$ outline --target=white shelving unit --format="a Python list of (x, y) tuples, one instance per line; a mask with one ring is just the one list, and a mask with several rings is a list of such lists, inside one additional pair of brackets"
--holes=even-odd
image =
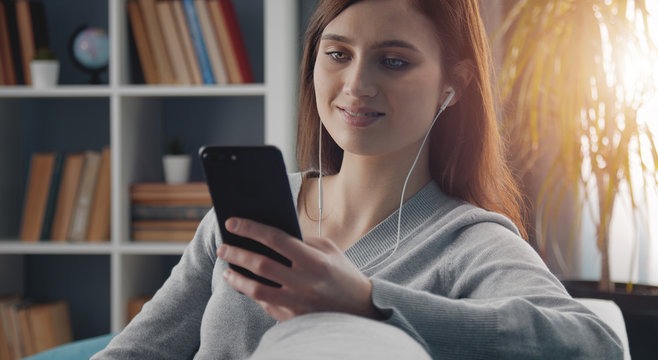
[[(236, 7), (262, 8), (262, 27), (263, 81), (255, 84), (212, 86), (151, 86), (131, 83), (131, 68), (130, 37), (124, 0), (101, 0), (101, 9), (107, 4), (108, 30), (110, 41), (110, 58), (108, 82), (103, 85), (62, 85), (53, 89), (37, 90), (25, 86), (0, 87), (0, 294), (15, 293), (27, 295), (48, 293), (49, 289), (41, 289), (32, 280), (48, 270), (57, 281), (67, 283), (71, 266), (63, 266), (71, 262), (77, 277), (84, 277), (89, 259), (99, 259), (98, 276), (91, 270), (86, 283), (70, 285), (71, 297), (84, 297), (85, 286), (99, 283), (110, 299), (99, 299), (98, 303), (110, 305), (93, 308), (91, 314), (80, 314), (77, 328), (93, 328), (74, 335), (83, 339), (88, 334), (119, 331), (125, 326), (127, 300), (135, 296), (152, 292), (161, 285), (171, 266), (183, 252), (186, 244), (132, 242), (130, 238), (130, 215), (129, 188), (131, 183), (157, 179), (161, 171), (160, 165), (161, 145), (167, 123), (193, 131), (219, 133), (215, 143), (232, 142), (231, 134), (237, 134), (237, 141), (262, 142), (279, 146), (290, 170), (295, 168), (294, 154), (298, 53), (298, 2), (294, 0), (233, 0)], [(110, 144), (112, 157), (111, 170), (111, 242), (98, 244), (84, 243), (22, 243), (18, 238), (29, 153), (56, 136), (64, 136), (53, 145), (67, 148), (69, 142), (85, 144), (83, 130), (70, 129), (71, 135), (49, 135), (50, 128), (65, 134), (68, 120), (60, 120), (55, 114), (53, 120), (38, 118), (46, 112), (64, 113), (58, 117), (71, 117), (74, 124), (83, 123), (88, 115), (95, 114), (91, 128), (104, 128), (90, 138), (106, 139), (105, 143), (95, 143), (97, 148)], [(109, 328), (93, 329), (95, 318), (107, 318), (109, 313)], [(45, 260), (56, 263), (52, 269), (44, 270), (34, 263)], [(243, 29), (255, 20), (239, 17)], [(199, 125), (211, 124), (212, 129), (193, 129)], [(75, 333), (77, 308), (72, 303)], [(70, 0), (62, 6), (78, 4)], [(251, 59), (253, 66), (259, 62)]]

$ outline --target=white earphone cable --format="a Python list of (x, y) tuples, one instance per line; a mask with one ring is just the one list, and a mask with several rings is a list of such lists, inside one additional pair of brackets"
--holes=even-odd
[(318, 141), (319, 145), (318, 154), (319, 174), (318, 185), (318, 208), (319, 212), (318, 225), (318, 237), (322, 237), (322, 221), (323, 201), (322, 170), (322, 123), (323, 122), (319, 121), (319, 137)]
[[(450, 93), (435, 116), (429, 128), (426, 133), (414, 160), (414, 161), (405, 179), (400, 200), (400, 205), (398, 211), (397, 229), (396, 242), (394, 247), (389, 255), (383, 259), (366, 268), (359, 269), (362, 271), (367, 271), (384, 262), (393, 256), (397, 250), (400, 242), (401, 224), (402, 209), (407, 185), (409, 180), (431, 131), (440, 114), (444, 111), (452, 100), (455, 94), (454, 90), (450, 88)], [(322, 158), (321, 154), (322, 124), (320, 120), (319, 157), (319, 171), (318, 190), (319, 194), (318, 207), (319, 211), (318, 230), (318, 237), (322, 235), (321, 225), (322, 223), (322, 200), (323, 196), (322, 191)]]

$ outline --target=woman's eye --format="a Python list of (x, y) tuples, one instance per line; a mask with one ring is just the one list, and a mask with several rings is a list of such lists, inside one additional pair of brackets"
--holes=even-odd
[(409, 64), (407, 61), (401, 59), (395, 58), (385, 58), (383, 61), (383, 65), (390, 69), (397, 70), (403, 69), (405, 67)]
[(349, 58), (348, 57), (344, 52), (336, 51), (331, 51), (326, 53), (328, 55), (334, 60), (340, 62), (345, 61)]

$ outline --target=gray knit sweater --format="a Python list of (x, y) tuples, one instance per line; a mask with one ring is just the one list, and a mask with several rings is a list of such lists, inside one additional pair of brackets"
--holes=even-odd
[[(498, 358), (586, 358), (591, 359), (622, 358), (621, 343), (608, 326), (570, 297), (529, 245), (521, 239), (513, 223), (502, 215), (486, 211), (445, 195), (432, 181), (409, 200), (403, 207), (400, 245), (393, 256), (380, 263), (394, 248), (397, 228), (397, 211), (388, 217), (344, 253), (373, 280), (373, 303), (387, 316), (386, 322), (404, 330), (424, 346), (433, 358), (447, 359)], [(221, 241), (215, 214), (211, 211), (203, 220), (195, 236), (163, 286), (132, 321), (95, 359), (243, 359), (253, 352), (264, 332), (276, 324), (253, 300), (238, 293), (223, 282), (222, 273), (228, 266), (215, 255)], [(290, 177), (293, 198), (297, 199), (302, 177), (297, 174)]]

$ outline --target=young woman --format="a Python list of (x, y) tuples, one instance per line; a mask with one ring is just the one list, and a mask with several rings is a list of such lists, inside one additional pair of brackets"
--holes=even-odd
[[(279, 230), (245, 219), (229, 219), (226, 224), (228, 231), (259, 241), (292, 260), (291, 268), (256, 254), (221, 243), (214, 212), (207, 215), (169, 279), (142, 311), (96, 358), (244, 358), (252, 355), (265, 333), (268, 340), (255, 354), (261, 360), (280, 347), (299, 350), (311, 334), (318, 345), (317, 331), (306, 331), (315, 324), (335, 341), (328, 329), (340, 332), (354, 327), (336, 325), (335, 317), (327, 318), (316, 314), (346, 314), (349, 318), (369, 319), (355, 347), (377, 344), (388, 350), (411, 340), (433, 358), (574, 357), (597, 358), (621, 356), (620, 342), (609, 327), (569, 297), (561, 285), (522, 238), (519, 194), (506, 167), (497, 128), (490, 76), (488, 48), (476, 0), (321, 0), (307, 31), (301, 75), (298, 144), (299, 165), (303, 172), (290, 177), (304, 239), (303, 243)], [(283, 285), (279, 288), (266, 286), (228, 269), (229, 262)], [(369, 331), (373, 322), (400, 332), (399, 343)], [(312, 359), (317, 348), (305, 347), (305, 357)], [(306, 323), (295, 331), (293, 326), (306, 319)], [(355, 345), (354, 337), (343, 342)]]

